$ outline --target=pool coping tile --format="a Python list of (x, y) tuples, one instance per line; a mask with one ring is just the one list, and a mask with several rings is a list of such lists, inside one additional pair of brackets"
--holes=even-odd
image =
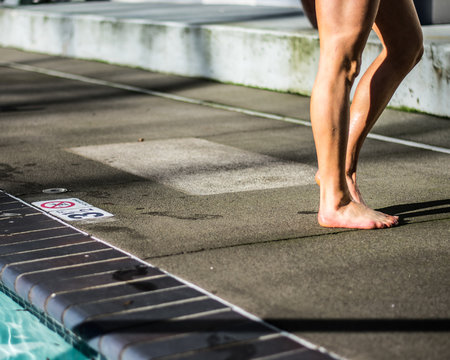
[(57, 247), (66, 246), (86, 242), (92, 240), (86, 235), (74, 233), (69, 235), (57, 236), (36, 241), (28, 241), (18, 242), (10, 244), (4, 246), (0, 246), (0, 250), (2, 254), (0, 257), (2, 257), (20, 253), (27, 253), (36, 252), (41, 250), (45, 250)]
[(195, 298), (183, 304), (170, 304), (165, 307), (154, 309), (145, 309), (147, 308), (138, 309), (128, 312), (116, 313), (108, 315), (94, 316), (85, 320), (85, 321), (71, 330), (85, 339), (98, 350), (101, 338), (107, 334), (115, 332), (133, 331), (133, 328), (142, 328), (143, 325), (149, 324), (154, 324), (155, 331), (159, 331), (162, 324), (176, 318), (188, 316), (193, 316), (205, 312), (222, 310), (228, 307), (214, 299), (208, 298), (206, 295), (201, 298)]
[[(280, 334), (272, 334), (256, 339), (247, 340), (213, 346), (199, 350), (200, 351), (186, 353), (186, 356), (181, 355), (176, 359), (191, 360), (222, 360), (239, 358), (238, 357), (250, 359), (271, 356), (301, 348), (288, 339)], [(133, 353), (130, 357), (125, 350), (122, 357), (122, 360), (132, 360), (136, 359)], [(298, 359), (302, 360), (300, 356)]]
[[(95, 251), (107, 249), (108, 247), (101, 243), (95, 241), (90, 238), (80, 234), (81, 242), (76, 241), (56, 247), (48, 248), (36, 249), (31, 252), (22, 252), (3, 255), (0, 255), (0, 276), (5, 266), (24, 263), (30, 263), (65, 257), (65, 256), (77, 254), (88, 253), (92, 251)], [(33, 260), (30, 260), (31, 256)]]
[(10, 244), (14, 244), (24, 242), (39, 241), (55, 237), (70, 235), (77, 235), (81, 233), (69, 227), (64, 227), (61, 223), (58, 227), (50, 229), (44, 229), (29, 233), (8, 235), (0, 235), (0, 252), (2, 247)]
[[(158, 340), (152, 339), (148, 341), (136, 341), (128, 346), (126, 351), (134, 354), (131, 358), (139, 358), (149, 354), (157, 358), (167, 356), (173, 354), (173, 348), (175, 348), (181, 353), (194, 351), (212, 346), (224, 346), (228, 345), (232, 346), (233, 343), (237, 342), (254, 340), (273, 332), (268, 328), (259, 323), (254, 322), (248, 319), (245, 321), (235, 321), (226, 323), (226, 318), (224, 323), (218, 322), (211, 322), (209, 329), (205, 332), (205, 325), (200, 322), (198, 330), (194, 327), (190, 332), (183, 334), (176, 334), (179, 336), (165, 337)], [(143, 354), (139, 357), (137, 354)]]
[[(68, 314), (76, 310), (70, 310), (71, 307), (80, 306), (85, 303), (103, 300), (105, 290), (108, 290), (108, 296), (111, 298), (122, 298), (125, 296), (135, 296), (143, 292), (140, 288), (140, 285), (153, 285), (157, 287), (157, 289), (168, 289), (180, 286), (180, 282), (166, 275), (162, 277), (155, 277), (154, 279), (145, 281), (139, 285), (139, 281), (135, 282), (135, 286), (129, 286), (134, 284), (133, 283), (125, 284), (119, 284), (112, 286), (79, 291), (67, 294), (62, 294), (49, 300), (47, 306), (50, 309), (58, 310), (57, 315), (60, 316), (63, 323), (67, 328), (72, 329), (78, 326), (83, 320), (88, 318), (91, 316), (97, 316), (97, 314), (87, 314), (84, 318), (79, 314), (74, 314), (69, 317)], [(82, 309), (78, 311), (82, 313)], [(58, 305), (53, 305), (55, 303)]]
[(107, 259), (122, 257), (124, 255), (112, 248), (110, 249), (103, 249), (86, 253), (82, 253), (38, 261), (32, 261), (6, 265), (0, 277), (0, 280), (9, 288), (13, 291), (19, 291), (16, 288), (16, 282), (23, 274), (50, 271), (54, 269), (66, 268), (70, 267), (74, 269), (85, 264)]
[[(135, 327), (125, 334), (121, 333), (112, 333), (104, 335), (100, 340), (100, 350), (111, 360), (120, 360), (123, 352), (130, 347), (141, 342), (145, 342), (158, 341), (164, 339), (171, 339), (185, 335), (191, 332), (192, 326), (192, 318), (185, 320), (175, 320), (170, 322), (166, 322), (164, 331), (155, 332), (152, 324), (143, 325), (142, 327)], [(229, 321), (248, 321), (248, 318), (229, 309), (221, 311), (217, 311), (212, 314), (202, 315), (195, 318), (194, 321), (199, 322), (206, 320), (218, 322)], [(205, 327), (204, 331), (209, 331)]]
[(81, 264), (75, 273), (73, 267), (55, 269), (42, 272), (36, 272), (26, 273), (20, 276), (16, 281), (16, 288), (20, 296), (21, 296), (27, 299), (31, 289), (36, 286), (40, 286), (42, 282), (48, 281), (48, 279), (58, 278), (58, 279), (70, 281), (75, 277), (86, 275), (102, 273), (114, 270), (126, 268), (140, 264), (140, 263), (133, 259), (126, 257), (108, 259), (93, 263)]
[(134, 285), (150, 283), (154, 278), (161, 275), (157, 275), (149, 276), (127, 282), (123, 281), (111, 280), (111, 274), (102, 274), (98, 276), (78, 278), (70, 282), (77, 284), (72, 289), (64, 290), (57, 286), (55, 289), (52, 289), (52, 283), (48, 283), (48, 287), (42, 286), (33, 288), (29, 296), (30, 301), (45, 311), (59, 321), (62, 321), (63, 314), (67, 307), (76, 303), (76, 299), (80, 298), (79, 294), (81, 293), (86, 297), (82, 301), (88, 300), (90, 291), (97, 289), (104, 293), (108, 294), (110, 288), (118, 286), (122, 286), (125, 292)]
[(80, 323), (89, 317), (96, 316), (100, 316), (104, 314), (126, 311), (144, 306), (148, 306), (161, 307), (170, 302), (179, 301), (204, 296), (204, 294), (187, 286), (181, 286), (164, 289), (147, 293), (126, 295), (113, 298), (81, 303), (70, 306), (65, 310), (62, 316), (62, 322), (70, 328)]

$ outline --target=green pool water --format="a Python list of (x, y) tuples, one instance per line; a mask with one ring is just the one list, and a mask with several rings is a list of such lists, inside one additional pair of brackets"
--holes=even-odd
[(67, 342), (59, 335), (40, 322), (38, 318), (14, 301), (4, 293), (0, 291), (0, 360), (4, 360), (8, 359), (15, 360), (79, 360), (91, 359), (84, 355)]

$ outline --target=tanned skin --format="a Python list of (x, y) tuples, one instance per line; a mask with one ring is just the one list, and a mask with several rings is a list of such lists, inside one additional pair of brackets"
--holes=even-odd
[[(320, 41), (320, 57), (319, 68), (311, 98), (311, 118), (319, 168), (316, 179), (320, 185), (320, 206), (318, 216), (319, 224), (325, 227), (332, 227), (366, 229), (375, 229), (391, 227), (398, 224), (398, 217), (373, 210), (365, 204), (356, 182), (356, 173), (359, 154), (367, 135), (384, 109), (400, 83), (420, 59), (423, 53), (423, 40), (421, 28), (412, 0), (316, 0), (316, 11)], [(350, 93), (354, 80), (359, 72), (362, 52), (372, 28), (383, 43), (383, 50), (363, 75), (357, 86), (353, 101), (350, 106)]]

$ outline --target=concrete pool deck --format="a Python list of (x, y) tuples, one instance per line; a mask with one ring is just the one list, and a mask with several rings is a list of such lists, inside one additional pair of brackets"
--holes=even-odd
[[(1, 88), (1, 141), (0, 188), (29, 203), (71, 198), (78, 198), (115, 216), (102, 221), (70, 223), (84, 232), (107, 242), (98, 244), (78, 234), (65, 234), (60, 243), (47, 237), (48, 251), (21, 248), (14, 257), (18, 262), (27, 262), (31, 253), (57, 258), (60, 251), (79, 248), (80, 258), (72, 260), (77, 263), (105, 253), (118, 254), (120, 263), (135, 260), (120, 259), (122, 251), (103, 248), (113, 246), (206, 290), (210, 293), (278, 327), (345, 359), (441, 359), (449, 356), (449, 290), (447, 282), (449, 271), (449, 148), (450, 122), (445, 118), (387, 110), (375, 127), (362, 152), (360, 174), (361, 188), (371, 206), (403, 217), (402, 227), (378, 231), (354, 231), (320, 228), (316, 222), (318, 188), (314, 183), (315, 155), (308, 115), (309, 98), (218, 83), (205, 80), (166, 75), (94, 62), (24, 52), (1, 48), (0, 75), (6, 87)], [(100, 286), (116, 270), (105, 265), (92, 264), (69, 285), (85, 290), (99, 287), (98, 296), (104, 297), (111, 293)], [(65, 293), (66, 282), (54, 280), (54, 287), (44, 283), (47, 293), (31, 292), (38, 303), (58, 309), (57, 299), (67, 301), (67, 294), (83, 297), (84, 291)], [(284, 177), (266, 171), (270, 163), (276, 169), (298, 169), (299, 183), (283, 183)], [(252, 176), (258, 187), (246, 190), (236, 179)], [(200, 194), (198, 189), (211, 190), (212, 178), (217, 185), (218, 173), (224, 184), (235, 184)], [(190, 161), (172, 161), (185, 151), (196, 156)], [(1, 231), (15, 231), (15, 224), (4, 218)], [(69, 192), (60, 194), (42, 193), (48, 188), (66, 188)], [(131, 297), (121, 306), (140, 306), (139, 297)], [(148, 157), (148, 168), (160, 169), (155, 173), (141, 168), (144, 157)], [(30, 247), (29, 234), (16, 235)], [(27, 279), (38, 279), (23, 264)], [(33, 283), (23, 281), (23, 296)], [(161, 281), (158, 274), (151, 273), (151, 282)], [(52, 227), (52, 221), (42, 219), (41, 224)], [(44, 297), (56, 292), (55, 301)], [(76, 325), (76, 315), (66, 319)], [(160, 146), (166, 147), (168, 154), (160, 153)], [(127, 155), (131, 148), (136, 154), (134, 158)], [(166, 167), (157, 160), (162, 154)], [(178, 358), (189, 358), (186, 351)], [(122, 146), (124, 159), (117, 150)]]

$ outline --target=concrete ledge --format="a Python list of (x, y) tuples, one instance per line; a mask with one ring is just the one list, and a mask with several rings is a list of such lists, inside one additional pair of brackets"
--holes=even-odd
[[(0, 8), (0, 45), (56, 55), (99, 60), (122, 65), (139, 67), (154, 71), (189, 76), (202, 77), (249, 86), (309, 95), (311, 90), (317, 69), (319, 54), (319, 42), (317, 34), (310, 26), (300, 9), (282, 7), (179, 4), (101, 2), (91, 3), (68, 3), (16, 8)], [(424, 26), (425, 44), (425, 54), (421, 62), (406, 79), (389, 104), (395, 108), (416, 110), (436, 115), (450, 117), (448, 102), (450, 98), (450, 25)], [(363, 57), (363, 65), (367, 66), (382, 48), (376, 37), (371, 37)]]

